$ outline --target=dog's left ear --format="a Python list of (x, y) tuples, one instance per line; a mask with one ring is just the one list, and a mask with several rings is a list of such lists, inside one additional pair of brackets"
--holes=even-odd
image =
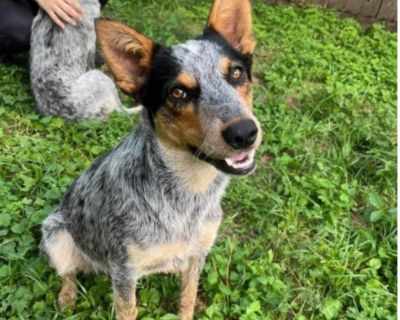
[(215, 0), (209, 16), (208, 25), (209, 28), (213, 29), (221, 35), (236, 49), (244, 55), (251, 55), (254, 51), (256, 43), (253, 37), (252, 30), (252, 24), (251, 5), (250, 0)]
[(122, 23), (112, 20), (100, 19), (96, 21), (96, 27), (97, 39), (105, 60), (116, 79), (118, 87), (127, 94), (135, 94), (140, 90), (146, 79), (146, 76), (150, 68), (153, 54), (154, 45), (151, 40)]

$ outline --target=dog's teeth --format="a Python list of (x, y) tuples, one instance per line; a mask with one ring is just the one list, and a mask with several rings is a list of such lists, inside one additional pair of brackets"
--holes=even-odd
[(251, 161), (249, 160), (246, 161), (242, 163), (240, 163), (234, 164), (234, 168), (244, 168), (250, 165)]
[(225, 161), (227, 164), (229, 166), (235, 169), (242, 169), (247, 167), (251, 165), (253, 161), (254, 153), (250, 153), (248, 158), (246, 161), (242, 162), (236, 162), (230, 158), (226, 158)]
[(252, 150), (249, 154), (249, 158), (252, 162), (253, 161), (255, 154), (255, 150)]
[(234, 161), (228, 158), (226, 158), (225, 161), (229, 166), (234, 166)]

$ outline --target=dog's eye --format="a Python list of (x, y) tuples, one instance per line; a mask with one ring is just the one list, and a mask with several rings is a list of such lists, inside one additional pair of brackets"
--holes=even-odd
[(183, 89), (180, 87), (173, 87), (170, 92), (170, 96), (173, 100), (177, 101), (181, 101), (187, 98), (187, 92)]
[(244, 72), (243, 68), (240, 66), (235, 66), (231, 68), (230, 72), (230, 76), (231, 80), (236, 81), (238, 81), (242, 79)]

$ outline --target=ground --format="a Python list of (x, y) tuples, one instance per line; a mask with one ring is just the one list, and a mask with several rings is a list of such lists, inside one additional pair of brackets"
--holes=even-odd
[[(228, 189), (223, 205), (225, 217), (217, 242), (210, 255), (201, 278), (197, 319), (283, 320), (288, 319), (396, 319), (396, 313), (396, 103), (396, 35), (377, 25), (365, 29), (352, 19), (338, 19), (336, 12), (314, 7), (267, 6), (260, 0), (254, 2), (254, 27), (258, 44), (255, 59), (255, 110), (264, 130), (264, 142), (258, 153), (258, 170), (251, 177), (235, 180)], [(60, 281), (38, 252), (41, 222), (57, 203), (68, 186), (91, 161), (113, 147), (134, 126), (135, 120), (115, 114), (105, 123), (87, 121), (71, 124), (56, 118), (38, 116), (29, 87), (26, 57), (22, 56), (11, 63), (2, 61), (0, 68), (0, 319), (113, 319), (114, 312), (109, 278), (101, 275), (81, 278), (79, 301), (75, 312), (57, 310), (55, 303)], [(210, 1), (110, 0), (104, 14), (128, 23), (154, 39), (171, 44), (200, 33), (207, 17)], [(156, 275), (142, 280), (138, 287), (140, 319), (176, 319), (179, 279), (173, 276)]]

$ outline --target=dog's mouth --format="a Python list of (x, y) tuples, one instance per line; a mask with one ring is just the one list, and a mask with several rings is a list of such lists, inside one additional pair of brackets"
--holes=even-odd
[(227, 165), (235, 169), (245, 169), (251, 166), (254, 162), (254, 151), (252, 151), (252, 152), (235, 155), (224, 159)]
[(235, 175), (246, 175), (250, 173), (254, 170), (256, 166), (254, 158), (255, 150), (253, 150), (228, 157), (224, 159), (218, 159), (212, 158), (208, 156), (195, 147), (191, 146), (189, 148), (193, 155), (202, 160), (209, 163), (215, 167), (219, 170), (225, 173)]

